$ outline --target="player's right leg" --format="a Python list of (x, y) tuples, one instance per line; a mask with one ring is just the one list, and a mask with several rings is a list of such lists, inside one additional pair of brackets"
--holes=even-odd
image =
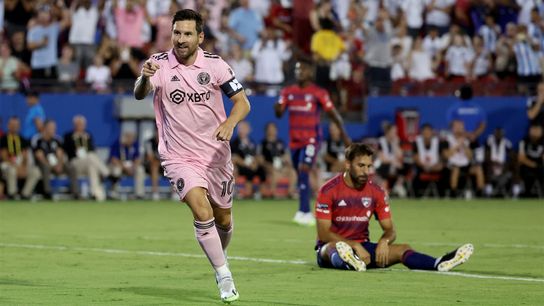
[(240, 298), (235, 287), (231, 272), (226, 264), (226, 259), (224, 254), (220, 237), (215, 223), (214, 212), (207, 196), (207, 190), (201, 187), (194, 187), (188, 191), (184, 198), (184, 200), (191, 209), (195, 220), (194, 223), (196, 237), (199, 243), (216, 272), (216, 279), (222, 301), (227, 302), (231, 302)]
[(345, 270), (366, 271), (366, 264), (360, 259), (356, 255), (353, 249), (346, 243), (341, 241), (336, 243), (328, 243), (318, 247), (317, 252), (317, 262), (319, 267), (324, 268), (331, 268)]

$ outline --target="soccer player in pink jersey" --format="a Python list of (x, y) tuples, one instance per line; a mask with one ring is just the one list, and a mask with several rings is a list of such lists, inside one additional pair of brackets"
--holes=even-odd
[[(467, 261), (473, 252), (473, 244), (465, 244), (453, 251), (441, 257), (436, 258), (415, 251), (407, 244), (395, 244), (396, 232), (392, 220), (387, 194), (381, 187), (370, 180), (370, 171), (373, 164), (373, 151), (367, 144), (353, 143), (346, 150), (345, 171), (332, 178), (321, 187), (316, 202), (316, 211), (318, 240), (316, 245), (318, 265), (323, 268), (331, 268), (349, 270), (364, 271), (368, 268), (381, 268), (400, 263), (411, 269), (447, 271)], [(369, 242), (369, 222), (373, 214), (377, 219), (383, 231), (378, 243)]]
[[(143, 64), (140, 76), (135, 83), (134, 94), (136, 99), (143, 99), (149, 92), (154, 91), (154, 106), (159, 139), (158, 147), (162, 167), (181, 200), (189, 206), (193, 214), (194, 220), (195, 236), (214, 269), (221, 298), (223, 302), (229, 303), (239, 298), (226, 258), (226, 249), (232, 236), (233, 226), (231, 212), (234, 182), (231, 158), (230, 140), (236, 124), (246, 117), (250, 109), (250, 104), (241, 85), (237, 80), (232, 70), (219, 56), (208, 53), (198, 47), (204, 41), (203, 24), (200, 14), (192, 10), (185, 9), (179, 11), (174, 15), (172, 23), (172, 39), (173, 49), (167, 52), (155, 54)], [(233, 101), (234, 105), (227, 118), (222, 99), (222, 92)]]

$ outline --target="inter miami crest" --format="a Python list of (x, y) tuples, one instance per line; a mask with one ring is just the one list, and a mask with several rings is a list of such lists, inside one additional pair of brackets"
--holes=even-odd
[(184, 181), (183, 178), (179, 178), (176, 183), (176, 187), (179, 193), (180, 192), (183, 190), (185, 183), (184, 185)]
[(202, 72), (198, 74), (197, 79), (198, 83), (202, 85), (207, 85), (210, 81), (210, 75), (206, 72)]

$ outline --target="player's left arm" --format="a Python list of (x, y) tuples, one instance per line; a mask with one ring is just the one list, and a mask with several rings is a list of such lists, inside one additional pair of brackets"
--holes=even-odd
[(389, 263), (389, 245), (393, 243), (396, 238), (396, 233), (393, 222), (392, 223), (391, 217), (387, 219), (379, 220), (379, 223), (383, 231), (382, 235), (378, 242), (378, 245), (376, 249), (376, 262), (378, 266), (383, 267), (387, 266)]
[(244, 91), (240, 91), (230, 98), (233, 101), (234, 105), (227, 119), (222, 123), (219, 126), (215, 131), (213, 135), (220, 141), (230, 141), (233, 134), (233, 131), (236, 125), (246, 117), (250, 110), (250, 104), (248, 99)]

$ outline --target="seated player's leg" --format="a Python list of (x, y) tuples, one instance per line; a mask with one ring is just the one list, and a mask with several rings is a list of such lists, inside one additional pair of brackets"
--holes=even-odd
[(366, 271), (366, 265), (364, 261), (357, 257), (353, 250), (347, 243), (343, 242), (338, 242), (336, 243), (328, 243), (318, 247), (317, 250), (317, 262), (319, 267), (324, 268), (329, 268), (345, 270)]
[(426, 270), (448, 271), (468, 260), (472, 254), (474, 249), (472, 244), (465, 244), (457, 249), (439, 258), (435, 258), (425, 254), (417, 252), (410, 248), (402, 253), (401, 261), (405, 266), (411, 269)]

